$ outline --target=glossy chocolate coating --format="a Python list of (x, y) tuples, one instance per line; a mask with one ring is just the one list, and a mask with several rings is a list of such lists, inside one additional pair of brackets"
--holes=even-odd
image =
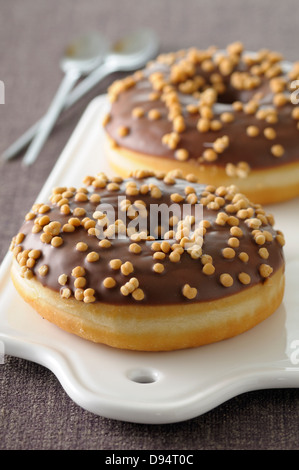
[[(214, 115), (213, 119), (219, 119), (224, 109), (222, 105), (239, 101), (246, 103), (260, 93), (259, 108), (274, 108), (278, 117), (277, 122), (268, 122), (264, 119), (259, 119), (255, 113), (249, 114), (243, 110), (237, 112), (229, 105), (227, 109), (235, 118), (233, 122), (223, 123), (221, 129), (216, 131), (200, 132), (195, 128), (201, 113), (190, 114), (186, 109), (186, 105), (191, 103), (198, 104), (198, 99), (191, 94), (181, 93), (176, 84), (170, 83), (176, 89), (186, 127), (184, 131), (180, 133), (180, 140), (177, 148), (182, 148), (187, 150), (189, 154), (188, 162), (193, 164), (196, 169), (199, 165), (210, 166), (216, 165), (223, 168), (230, 163), (235, 165), (242, 161), (248, 163), (251, 169), (271, 168), (293, 162), (299, 162), (297, 121), (292, 116), (294, 105), (289, 102), (281, 107), (273, 105), (274, 94), (271, 90), (269, 84), (270, 80), (263, 76), (260, 81), (260, 85), (250, 90), (241, 90), (234, 88), (230, 81), (230, 76), (223, 76), (223, 82), (226, 87), (224, 92), (218, 94), (218, 103), (213, 107)], [(173, 131), (173, 125), (168, 115), (169, 111), (164, 101), (160, 99), (162, 92), (158, 92), (159, 98), (153, 101), (149, 98), (153, 90), (152, 83), (149, 79), (153, 69), (162, 70), (166, 81), (169, 80), (171, 68), (159, 63), (155, 63), (144, 70), (143, 77), (136, 84), (125, 89), (118, 94), (117, 99), (111, 103), (110, 118), (105, 127), (108, 135), (121, 148), (127, 149), (141, 154), (145, 157), (148, 155), (175, 161), (175, 149), (170, 149), (162, 141), (163, 136)], [(224, 135), (229, 136), (229, 147), (213, 162), (199, 160), (205, 150), (210, 147), (217, 138)], [(211, 85), (210, 78), (212, 73), (203, 72), (201, 65), (197, 65), (195, 74), (204, 77), (205, 83)], [(271, 147), (278, 144), (284, 147), (284, 153), (281, 158), (275, 157), (271, 151)], [(271, 141), (264, 136), (264, 129), (269, 127), (275, 130), (277, 136)], [(256, 137), (249, 137), (246, 131), (249, 126), (257, 126), (260, 134)], [(148, 113), (152, 109), (158, 109), (161, 113), (161, 118), (154, 120), (149, 120)], [(144, 116), (137, 118), (133, 116), (132, 110), (137, 107), (141, 107), (144, 111)], [(126, 136), (120, 136), (118, 131), (121, 126), (127, 127), (129, 131)], [(235, 70), (244, 70), (244, 64), (240, 61)], [(290, 93), (286, 88), (285, 92), (289, 99)], [(217, 68), (213, 73), (220, 73)]]
[[(262, 259), (258, 253), (260, 246), (254, 241), (252, 233), (245, 220), (237, 217), (239, 227), (243, 232), (239, 247), (235, 248), (236, 256), (232, 259), (225, 259), (222, 254), (222, 249), (228, 246), (231, 226), (227, 223), (223, 226), (216, 224), (217, 212), (224, 212), (231, 201), (233, 192), (229, 192), (224, 204), (218, 211), (203, 205), (203, 219), (211, 223), (203, 237), (202, 253), (212, 256), (215, 273), (209, 276), (202, 272), (202, 256), (194, 260), (185, 249), (178, 262), (170, 261), (168, 252), (163, 260), (153, 259), (152, 240), (136, 241), (142, 247), (139, 254), (132, 253), (129, 248), (132, 242), (129, 237), (110, 239), (111, 245), (108, 249), (100, 247), (98, 236), (88, 234), (87, 230), (81, 225), (71, 233), (63, 232), (59, 234), (63, 239), (63, 244), (56, 248), (48, 243), (43, 243), (40, 239), (43, 229), (38, 233), (31, 233), (36, 219), (25, 221), (19, 232), (25, 234), (24, 240), (19, 244), (23, 250), (40, 250), (41, 254), (32, 270), (37, 280), (46, 286), (58, 292), (62, 289), (58, 282), (58, 277), (62, 274), (66, 274), (68, 278), (67, 286), (74, 294), (74, 278), (71, 271), (77, 266), (84, 267), (87, 282), (85, 288), (94, 288), (96, 302), (124, 305), (139, 303), (130, 296), (121, 295), (120, 288), (132, 277), (136, 277), (145, 295), (139, 304), (155, 305), (174, 304), (184, 302), (197, 302), (218, 299), (241, 291), (264, 281), (259, 272), (259, 266), (264, 263), (269, 264), (275, 273), (284, 263), (282, 247), (276, 238), (277, 233), (271, 224), (264, 222), (259, 230), (266, 230), (273, 235), (273, 240), (265, 242), (262, 246), (267, 248), (270, 257), (266, 260)], [(185, 197), (186, 185), (194, 188), (199, 201), (208, 194), (215, 194), (206, 190), (206, 186), (177, 178), (174, 184), (169, 184), (152, 176), (148, 178), (125, 180), (119, 184), (119, 189), (113, 191), (106, 188), (88, 188), (88, 197), (95, 193), (100, 194), (102, 210), (107, 204), (114, 205), (116, 212), (116, 218), (122, 218), (125, 214), (118, 212), (118, 197), (123, 196), (132, 202), (143, 200), (148, 210), (151, 204), (172, 204), (171, 195), (177, 193)], [(62, 214), (57, 204), (49, 203), (51, 209), (47, 213), (51, 221), (58, 221), (63, 225), (68, 222), (75, 207), (83, 207), (87, 213), (83, 216), (92, 219), (98, 205), (88, 200), (84, 202), (75, 202), (75, 191), (74, 196), (69, 198), (70, 214)], [(143, 185), (156, 185), (162, 190), (162, 196), (156, 200), (150, 193), (131, 196), (126, 195), (126, 185), (127, 181), (135, 181), (139, 189)], [(135, 270), (126, 276), (119, 270), (113, 270), (108, 263), (113, 259), (120, 259), (123, 263), (130, 260)], [(197, 288), (197, 296), (191, 300), (186, 299), (181, 292), (185, 283)], [(229, 273), (235, 281), (231, 287), (224, 287), (218, 279), (222, 273)], [(244, 285), (237, 279), (240, 272), (248, 273), (251, 278), (250, 284)], [(93, 250), (101, 256), (97, 262), (86, 262), (86, 255)], [(116, 280), (116, 287), (106, 288), (103, 284), (104, 279), (111, 276)], [(88, 244), (88, 250), (84, 252), (76, 251), (76, 244), (83, 241)], [(162, 273), (157, 273), (152, 269), (156, 262), (163, 264), (165, 268)], [(38, 271), (41, 265), (47, 265), (49, 269), (47, 276), (41, 276)], [(242, 262), (238, 257), (240, 252), (246, 252), (249, 256), (249, 262)], [(258, 210), (258, 206), (253, 206), (253, 218)], [(171, 244), (180, 242), (176, 240), (168, 240)], [(179, 204), (182, 208), (185, 200)]]

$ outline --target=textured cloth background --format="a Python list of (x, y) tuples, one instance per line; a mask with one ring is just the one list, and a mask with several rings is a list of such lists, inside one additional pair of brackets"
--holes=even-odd
[[(248, 50), (268, 48), (282, 52), (287, 59), (299, 60), (298, 41), (298, 0), (173, 0), (30, 0), (0, 0), (0, 78), (5, 84), (5, 104), (0, 104), (0, 154), (7, 147), (45, 112), (62, 78), (59, 62), (64, 46), (71, 38), (88, 30), (98, 30), (113, 40), (134, 28), (149, 27), (155, 29), (160, 36), (162, 52), (191, 46), (206, 47), (213, 44), (222, 47), (235, 40), (242, 40)], [(5, 363), (0, 366), (0, 449), (147, 449), (156, 450), (203, 449), (208, 450), (227, 449), (298, 449), (299, 392), (295, 389), (257, 391), (244, 394), (229, 401), (202, 416), (179, 424), (152, 426), (119, 422), (96, 416), (83, 410), (69, 399), (52, 373), (39, 365), (11, 357), (5, 357)], [(100, 84), (74, 107), (61, 117), (34, 166), (23, 170), (20, 157), (0, 168), (0, 261), (5, 254), (11, 238), (15, 233), (25, 212), (30, 208), (90, 100), (104, 92), (113, 77)]]

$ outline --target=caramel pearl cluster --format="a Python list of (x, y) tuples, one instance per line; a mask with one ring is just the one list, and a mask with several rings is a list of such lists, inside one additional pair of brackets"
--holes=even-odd
[[(160, 55), (143, 70), (123, 79), (117, 80), (110, 86), (108, 93), (111, 103), (111, 110), (103, 122), (115, 145), (126, 146), (126, 139), (140, 130), (131, 123), (135, 120), (146, 120), (149, 126), (159, 125), (163, 122), (169, 123), (170, 130), (162, 135), (159, 150), (171, 151), (174, 159), (185, 161), (196, 158), (198, 165), (221, 164), (224, 154), (229, 156), (231, 151), (230, 126), (236, 125), (235, 121), (247, 119), (248, 123), (245, 129), (240, 130), (240, 138), (246, 139), (245, 143), (258, 139), (263, 142), (273, 165), (280, 159), (286, 156), (285, 142), (280, 141), (277, 129), (287, 114), (294, 128), (293, 137), (297, 138), (299, 114), (299, 107), (291, 104), (291, 83), (298, 75), (298, 65), (294, 64), (293, 70), (287, 75), (283, 70), (281, 53), (262, 49), (253, 55), (246, 53), (242, 43), (236, 42), (227, 47), (223, 52), (213, 48), (205, 50), (192, 49)], [(124, 118), (122, 123), (113, 128), (113, 119), (120, 123), (116, 104), (120, 97), (133, 90), (142, 92), (146, 83), (147, 98), (143, 97), (136, 106), (132, 106), (135, 94), (131, 95), (127, 102), (133, 121)], [(242, 161), (242, 155), (238, 155), (238, 161), (226, 161), (225, 170), (228, 176), (246, 178), (251, 170), (250, 161)], [(231, 101), (229, 111), (218, 111), (217, 106), (227, 95)], [(198, 141), (190, 148), (186, 138), (191, 132), (198, 132)], [(133, 149), (131, 140), (129, 148)]]
[[(283, 263), (282, 247), (284, 243), (283, 233), (273, 229), (274, 219), (260, 205), (252, 204), (235, 186), (225, 187), (199, 184), (193, 174), (184, 178), (178, 170), (166, 174), (142, 170), (135, 172), (128, 180), (120, 177), (109, 178), (103, 173), (85, 177), (82, 188), (66, 187), (55, 187), (47, 203), (34, 204), (25, 217), (24, 224), (11, 243), (11, 250), (20, 270), (20, 275), (29, 280), (36, 278), (44, 285), (56, 290), (65, 301), (72, 299), (85, 303), (104, 302), (124, 303), (128, 302), (163, 303), (186, 301), (201, 301), (209, 297), (217, 298), (237, 292), (244, 288), (267, 280)], [(187, 215), (182, 209), (180, 217), (170, 212), (167, 229), (161, 225), (155, 227), (154, 234), (147, 229), (139, 229), (128, 224), (137, 217), (150, 221), (151, 204), (174, 204), (183, 209), (185, 204), (193, 210)], [(108, 201), (117, 207), (116, 218), (113, 222), (101, 208)], [(195, 209), (199, 204), (203, 209), (203, 216), (197, 221)], [(123, 197), (118, 208), (118, 196)]]

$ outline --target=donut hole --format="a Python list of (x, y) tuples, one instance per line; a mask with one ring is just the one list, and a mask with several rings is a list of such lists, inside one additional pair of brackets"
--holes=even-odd
[(238, 102), (247, 103), (259, 92), (265, 96), (268, 91), (268, 87), (265, 83), (262, 87), (262, 84), (259, 88), (245, 89), (239, 90), (232, 87), (232, 86), (228, 85), (226, 89), (223, 93), (219, 93), (217, 99), (218, 103), (225, 104), (233, 104), (234, 102)]
[(143, 384), (150, 384), (158, 381), (160, 374), (159, 372), (153, 369), (149, 368), (135, 368), (137, 369), (132, 369), (127, 372), (127, 375), (128, 379), (136, 383)]
[(231, 104), (235, 102), (240, 100), (240, 99), (244, 100), (244, 96), (240, 95), (236, 90), (229, 89), (231, 90), (226, 90), (226, 91), (218, 95), (218, 102), (222, 104)]

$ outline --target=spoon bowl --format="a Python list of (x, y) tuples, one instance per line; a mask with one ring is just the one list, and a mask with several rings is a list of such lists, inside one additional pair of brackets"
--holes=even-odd
[(157, 35), (150, 29), (138, 30), (129, 34), (114, 44), (102, 65), (101, 65), (92, 72), (80, 83), (76, 87), (68, 97), (66, 104), (67, 109), (76, 102), (86, 93), (90, 90), (100, 81), (108, 75), (117, 72), (128, 72), (136, 70), (146, 65), (146, 63), (157, 55), (159, 48), (159, 43)]
[(138, 30), (126, 36), (122, 39), (114, 44), (111, 53), (108, 58), (108, 61), (111, 65), (114, 64), (121, 70), (133, 70), (136, 68), (142, 67), (146, 62), (155, 56), (158, 52), (159, 44), (157, 36), (152, 30), (145, 29), (143, 30)]
[(73, 40), (66, 48), (62, 59), (60, 63), (61, 69), (66, 73), (71, 69), (79, 70), (82, 75), (86, 74), (102, 63), (103, 59), (106, 55), (109, 49), (109, 45), (107, 39), (103, 36), (95, 32), (89, 33)]

